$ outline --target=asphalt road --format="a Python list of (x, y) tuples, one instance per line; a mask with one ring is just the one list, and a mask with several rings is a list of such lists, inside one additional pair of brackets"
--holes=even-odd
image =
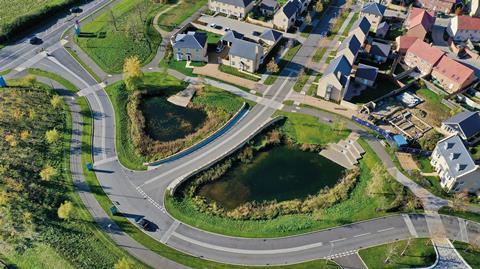
[[(126, 216), (132, 219), (138, 216), (143, 216), (158, 226), (156, 232), (146, 232), (157, 240), (186, 253), (206, 259), (233, 264), (263, 265), (296, 263), (319, 258), (340, 259), (361, 248), (413, 237), (429, 236), (430, 232), (424, 215), (399, 215), (386, 217), (302, 235), (275, 239), (251, 239), (228, 237), (203, 231), (178, 222), (165, 211), (163, 204), (165, 192), (170, 183), (179, 178), (210, 165), (214, 161), (246, 142), (247, 138), (270, 120), (274, 110), (266, 105), (257, 105), (236, 125), (229, 131), (203, 148), (179, 160), (159, 166), (155, 169), (141, 172), (127, 170), (116, 160), (114, 111), (109, 98), (101, 87), (97, 87), (94, 79), (60, 47), (52, 52), (52, 57), (36, 56), (33, 46), (22, 43), (7, 47), (0, 52), (0, 63), (6, 63), (7, 68), (23, 65), (25, 59), (35, 59), (31, 66), (39, 67), (58, 74), (67, 79), (82, 89), (91, 88), (91, 93), (86, 96), (94, 115), (93, 157), (96, 165), (98, 179), (109, 197)], [(267, 89), (265, 97), (276, 102), (282, 102), (293, 87), (299, 70), (306, 64), (321, 39), (320, 33), (327, 30), (329, 20), (336, 14), (335, 9), (329, 9), (325, 14), (321, 26), (315, 29), (293, 60), (284, 70), (275, 84)], [(62, 27), (68, 27), (68, 22), (56, 29), (45, 32), (45, 45), (55, 46), (59, 40)], [(458, 238), (459, 221), (443, 220), (448, 236)], [(468, 223), (462, 238), (468, 240), (468, 233), (478, 237), (478, 227)], [(16, 54), (15, 45), (20, 52)], [(99, 6), (103, 1), (95, 2)], [(81, 154), (77, 151), (71, 154)]]

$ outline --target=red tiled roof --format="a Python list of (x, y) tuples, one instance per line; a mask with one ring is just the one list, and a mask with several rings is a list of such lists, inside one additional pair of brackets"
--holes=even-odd
[(457, 16), (458, 20), (458, 29), (465, 30), (480, 30), (480, 18), (476, 17), (464, 16)]
[(425, 28), (425, 29), (430, 30), (435, 20), (435, 17), (433, 12), (427, 12), (426, 10), (419, 8), (414, 8), (416, 7), (412, 8), (412, 9), (407, 21), (408, 21), (408, 29), (409, 29), (420, 24)]
[(411, 53), (424, 60), (432, 65), (436, 65), (435, 64), (445, 53), (441, 50), (435, 47), (433, 47), (429, 44), (421, 40), (417, 39), (410, 47), (407, 52), (407, 53)]
[(397, 50), (408, 50), (410, 47), (418, 38), (413, 36), (409, 36), (403, 35), (405, 36), (401, 36), (397, 37), (396, 41), (397, 43)]
[(474, 70), (444, 55), (440, 60), (436, 66), (432, 69), (442, 74), (449, 79), (454, 81), (460, 84), (464, 83), (474, 72)]

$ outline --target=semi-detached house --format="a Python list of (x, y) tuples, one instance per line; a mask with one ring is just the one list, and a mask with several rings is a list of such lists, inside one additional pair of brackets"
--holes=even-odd
[(210, 10), (228, 15), (232, 15), (239, 18), (243, 18), (251, 11), (254, 6), (255, 2), (254, 0), (209, 0), (208, 6)]
[(469, 39), (474, 42), (480, 41), (480, 18), (476, 17), (462, 16), (456, 16), (451, 19), (447, 27), (447, 33), (452, 37), (454, 41), (466, 41)]

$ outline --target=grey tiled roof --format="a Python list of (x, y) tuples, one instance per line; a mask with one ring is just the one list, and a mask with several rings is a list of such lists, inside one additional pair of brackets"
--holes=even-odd
[(189, 32), (185, 34), (178, 34), (175, 39), (175, 41), (173, 45), (174, 48), (183, 48), (198, 49), (202, 49), (206, 46), (207, 40), (207, 34), (203, 32)]
[(264, 40), (267, 40), (275, 42), (282, 38), (283, 34), (279, 32), (274, 30), (268, 29), (261, 34), (260, 38)]
[(377, 3), (368, 3), (363, 7), (362, 12), (379, 16), (383, 16), (384, 12), (385, 12), (386, 8), (385, 6)]
[(246, 7), (254, 0), (214, 0), (214, 1), (223, 3), (239, 7)]
[(273, 10), (272, 11), (278, 6), (278, 2), (275, 0), (262, 0), (260, 7), (263, 9)]
[(367, 18), (366, 18), (363, 16), (356, 21), (354, 23), (351, 28), (351, 31), (355, 30), (356, 28), (360, 28), (362, 32), (366, 35), (367, 35), (370, 29), (371, 25)]
[(256, 43), (250, 42), (245, 40), (237, 39), (233, 42), (233, 43), (230, 49), (229, 54), (243, 58), (247, 59), (254, 60), (256, 59), (257, 49), (260, 46)]
[(448, 125), (457, 131), (464, 134), (465, 138), (469, 138), (479, 133), (480, 131), (480, 112), (460, 112), (455, 115), (449, 118), (442, 123)]
[(350, 35), (341, 43), (337, 50), (339, 52), (347, 48), (355, 55), (359, 52), (361, 45), (362, 45), (355, 35)]
[(327, 67), (324, 73), (324, 76), (328, 75), (332, 73), (337, 77), (340, 83), (344, 86), (345, 86), (349, 76), (350, 76), (351, 70), (351, 66), (350, 64), (344, 55), (341, 55), (332, 60)]
[(388, 56), (390, 53), (391, 45), (378, 42), (372, 42), (371, 48), (370, 50), (370, 54), (375, 56), (388, 57)]
[(461, 139), (458, 135), (454, 135), (438, 142), (435, 151), (439, 153), (445, 160), (448, 167), (447, 168), (451, 176), (456, 177), (471, 171), (477, 168), (469, 152), (466, 148)]
[(299, 3), (295, 1), (288, 1), (282, 8), (283, 13), (285, 14), (287, 18), (290, 18), (297, 14), (299, 8), (297, 4)]
[(359, 64), (356, 71), (355, 76), (356, 77), (361, 78), (372, 81), (375, 81), (376, 78), (378, 73), (378, 68), (376, 67), (371, 66), (363, 64)]
[(240, 33), (233, 30), (229, 31), (222, 37), (222, 40), (229, 42), (233, 42), (237, 39), (243, 39), (244, 35)]

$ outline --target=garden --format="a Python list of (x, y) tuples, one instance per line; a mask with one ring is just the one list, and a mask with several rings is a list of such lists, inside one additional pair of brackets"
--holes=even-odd
[(126, 166), (132, 169), (144, 169), (143, 163), (157, 160), (167, 157), (193, 145), (212, 134), (227, 122), (243, 105), (243, 99), (222, 90), (209, 85), (201, 85), (197, 90), (190, 104), (186, 107), (177, 106), (167, 101), (167, 98), (183, 90), (187, 87), (186, 83), (164, 73), (146, 73), (143, 78), (143, 82), (139, 89), (135, 91), (128, 90), (123, 81), (112, 84), (106, 88), (115, 109), (117, 134), (117, 148), (120, 161)]
[(179, 1), (178, 5), (162, 14), (159, 18), (158, 23), (160, 27), (164, 30), (168, 32), (172, 31), (183, 22), (191, 16), (203, 6), (208, 2), (205, 0), (177, 0)]
[(414, 212), (422, 206), (414, 195), (394, 180), (379, 163), (381, 162), (366, 142), (359, 140), (366, 153), (358, 167), (348, 171), (317, 154), (326, 144), (337, 141), (348, 136), (349, 131), (338, 125), (327, 125), (318, 121), (316, 117), (283, 112), (276, 115), (286, 116), (285, 120), (258, 135), (239, 150), (210, 168), (184, 182), (174, 195), (166, 194), (165, 205), (170, 214), (181, 221), (204, 230), (232, 236), (251, 237), (275, 237), (299, 234), (382, 216), (395, 212)]
[(168, 7), (167, 5), (140, 0), (123, 0), (111, 8), (111, 10), (102, 14), (93, 20), (81, 25), (81, 34), (75, 40), (85, 53), (101, 68), (108, 73), (118, 73), (122, 71), (122, 66), (125, 59), (133, 55), (137, 56), (142, 64), (148, 63), (155, 57), (162, 38), (159, 33), (155, 30), (152, 24), (153, 17), (161, 10)]

